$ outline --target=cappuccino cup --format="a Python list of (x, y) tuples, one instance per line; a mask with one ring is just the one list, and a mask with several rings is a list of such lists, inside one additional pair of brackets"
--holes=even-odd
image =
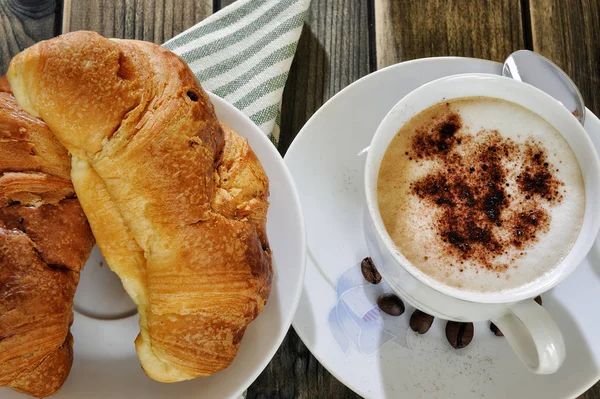
[(593, 144), (576, 118), (554, 98), (528, 84), (495, 75), (467, 74), (443, 78), (419, 87), (397, 103), (379, 125), (370, 145), (365, 168), (366, 207), (364, 225), (369, 252), (381, 275), (395, 292), (414, 307), (439, 318), (462, 322), (492, 321), (502, 332), (522, 362), (534, 373), (551, 374), (559, 369), (565, 359), (565, 345), (560, 331), (549, 312), (532, 300), (565, 279), (584, 259), (593, 245), (600, 227), (600, 213), (595, 207), (600, 201), (600, 160)]

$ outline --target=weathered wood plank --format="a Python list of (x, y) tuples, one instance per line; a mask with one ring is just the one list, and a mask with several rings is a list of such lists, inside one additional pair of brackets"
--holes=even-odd
[[(346, 86), (369, 72), (369, 44), (368, 13), (369, 2), (362, 0), (312, 0), (307, 22), (304, 28), (284, 92), (279, 150), (283, 155), (297, 133), (314, 112), (329, 98)], [(282, 345), (269, 365), (248, 390), (248, 398), (333, 398), (359, 398), (355, 394), (327, 372), (308, 350), (291, 328)], [(232, 1), (222, 0), (222, 6)]]
[(333, 95), (354, 81), (369, 73), (369, 54), (368, 1), (360, 0), (312, 0), (307, 21), (302, 33), (283, 97), (283, 105), (281, 127), (280, 152), (284, 153), (295, 136), (312, 114)]
[(8, 68), (9, 61), (15, 54), (39, 41), (51, 38), (60, 33), (61, 9), (60, 2), (53, 0), (0, 0), (0, 52), (0, 77), (4, 74)]
[(375, 0), (375, 10), (377, 54), (377, 67), (381, 68), (402, 61), (424, 57), (441, 56), (462, 56), (488, 59), (500, 61), (513, 51), (525, 47), (522, 24), (521, 5), (520, 0), (475, 1), (447, 0)]
[(219, 8), (220, 9), (229, 5), (235, 3), (236, 0), (217, 0)]
[[(559, 0), (530, 0), (531, 32), (533, 49), (551, 60), (564, 69), (578, 86), (588, 107), (596, 114), (600, 113), (600, 2), (596, 0), (566, 1)], [(597, 391), (600, 398), (600, 387)]]
[(111, 0), (85, 1), (79, 0), (75, 1), (67, 0), (69, 4), (65, 9), (70, 12), (66, 15), (63, 27), (64, 32), (79, 30), (90, 30), (95, 31), (105, 36), (149, 41), (161, 44), (200, 21), (212, 13), (213, 0), (207, 0), (127, 0), (115, 1)]
[(600, 383), (597, 383), (585, 393), (578, 398), (579, 399), (599, 399), (600, 397)]

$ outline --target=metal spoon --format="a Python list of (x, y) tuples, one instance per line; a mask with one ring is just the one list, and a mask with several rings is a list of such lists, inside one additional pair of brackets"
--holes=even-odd
[(585, 119), (585, 107), (583, 99), (577, 87), (564, 71), (548, 59), (532, 51), (526, 50), (520, 50), (513, 53), (505, 60), (502, 71), (502, 76), (509, 77), (530, 84), (552, 96), (566, 107), (579, 121), (583, 126)]

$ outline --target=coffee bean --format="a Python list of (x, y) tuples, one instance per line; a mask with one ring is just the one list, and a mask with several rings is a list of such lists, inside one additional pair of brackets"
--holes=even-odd
[(534, 298), (534, 301), (538, 303), (541, 307), (542, 305), (542, 300), (541, 296), (538, 296)]
[(394, 316), (399, 316), (405, 311), (405, 307), (403, 301), (399, 297), (392, 293), (381, 294), (377, 299), (377, 304), (381, 310), (389, 315)]
[(448, 321), (446, 328), (446, 336), (448, 340), (452, 347), (456, 349), (461, 349), (469, 345), (472, 340), (474, 332), (474, 328), (473, 323), (465, 323), (452, 321)]
[(361, 271), (365, 279), (369, 282), (373, 284), (379, 284), (382, 278), (375, 266), (371, 258), (367, 257), (361, 261)]
[(490, 323), (490, 329), (495, 335), (500, 337), (504, 336), (500, 329), (493, 323)]
[(425, 334), (430, 328), (434, 320), (434, 317), (421, 311), (417, 309), (411, 316), (410, 321), (410, 326), (412, 330), (421, 334)]

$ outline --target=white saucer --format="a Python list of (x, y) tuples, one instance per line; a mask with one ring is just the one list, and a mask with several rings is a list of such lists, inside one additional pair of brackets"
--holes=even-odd
[[(566, 361), (558, 373), (548, 376), (533, 375), (522, 365), (505, 340), (492, 334), (487, 323), (476, 323), (473, 342), (466, 349), (454, 350), (447, 342), (444, 332), (445, 322), (437, 319), (428, 334), (421, 336), (409, 329), (408, 322), (413, 309), (408, 306), (404, 315), (395, 318), (377, 311), (375, 300), (379, 294), (390, 290), (385, 283), (370, 286), (360, 273), (360, 261), (368, 255), (362, 229), (363, 185), (363, 169), (367, 148), (378, 124), (395, 103), (412, 90), (425, 83), (444, 76), (468, 72), (501, 73), (501, 64), (482, 60), (462, 58), (430, 58), (398, 64), (376, 72), (354, 83), (329, 100), (306, 124), (287, 152), (285, 160), (294, 178), (306, 220), (309, 255), (303, 293), (293, 324), (299, 336), (319, 361), (339, 380), (364, 397), (443, 398), (559, 398), (576, 397), (600, 379), (600, 320), (597, 309), (600, 302), (600, 244), (598, 240), (585, 262), (564, 282), (543, 296), (544, 306), (550, 311), (562, 330), (567, 348)], [(596, 146), (600, 148), (600, 120), (590, 112), (585, 126)]]
[[(270, 298), (262, 313), (249, 326), (243, 338), (238, 354), (229, 368), (212, 376), (179, 383), (167, 384), (155, 382), (145, 375), (141, 368), (135, 352), (134, 341), (139, 331), (137, 313), (115, 274), (109, 270), (99, 251), (95, 248), (82, 273), (75, 300), (75, 318), (71, 330), (74, 337), (74, 362), (70, 375), (60, 391), (51, 398), (101, 399), (109, 398), (237, 398), (255, 380), (275, 354), (289, 328), (300, 297), (305, 267), (305, 231), (299, 199), (291, 177), (278, 152), (266, 136), (241, 112), (215, 95), (210, 95), (219, 119), (247, 139), (261, 162), (270, 180), (270, 207), (268, 213), (267, 232), (273, 252), (275, 273)], [(26, 397), (7, 388), (0, 388), (0, 397), (5, 399)]]

